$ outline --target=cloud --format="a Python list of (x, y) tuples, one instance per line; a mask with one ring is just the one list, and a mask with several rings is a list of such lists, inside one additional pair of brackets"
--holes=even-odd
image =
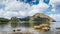
[[(51, 13), (50, 11), (53, 11), (56, 12), (55, 7), (54, 7), (54, 4), (56, 2), (56, 0), (51, 0), (50, 3), (53, 6), (53, 9), (48, 9), (49, 8), (49, 5), (48, 5), (42, 2), (42, 1), (39, 1), (39, 4), (38, 5), (33, 5), (31, 6), (29, 5), (29, 3), (23, 3), (23, 2), (20, 2), (15, 0), (0, 0), (1, 1), (0, 4), (4, 5), (5, 7), (4, 7), (4, 10), (2, 9), (3, 7), (0, 9), (0, 17), (11, 18), (12, 16), (16, 16), (22, 18), (22, 17), (31, 16), (34, 15), (35, 13), (47, 13), (45, 12), (45, 9), (48, 13), (50, 12)], [(60, 14), (49, 14), (50, 17), (54, 18), (55, 20), (59, 20), (60, 19)], [(0, 5), (1, 6), (1, 5)], [(50, 7), (51, 8), (51, 7)], [(49, 12), (48, 12), (49, 11)]]
[[(50, 6), (41, 1), (39, 1), (39, 4), (36, 5), (33, 5), (31, 6), (29, 3), (23, 3), (23, 2), (20, 2), (15, 0), (0, 0), (0, 6), (1, 8), (0, 8), (0, 17), (4, 17), (4, 18), (11, 18), (12, 16), (16, 16), (22, 18), (22, 17), (31, 16), (34, 15), (35, 13), (46, 13), (47, 14), (47, 13), (51, 13), (52, 10), (55, 14), (52, 13), (52, 14), (49, 14), (50, 17), (54, 18), (56, 20), (59, 21), (60, 20), (60, 14), (57, 14), (58, 12), (56, 12), (55, 6), (54, 6), (55, 4), (54, 3), (58, 2), (59, 0), (56, 1), (56, 0), (50, 0), (50, 3), (52, 7), (49, 6)], [(47, 10), (45, 11), (45, 10)], [(2, 7), (1, 6), (2, 6)], [(50, 8), (49, 8), (50, 7)], [(51, 9), (52, 8), (52, 9)]]
[(56, 20), (56, 21), (60, 21), (60, 14), (50, 14), (49, 16)]
[(50, 0), (50, 4), (53, 4), (57, 2), (60, 2), (60, 0)]
[(13, 0), (1, 0), (0, 4), (4, 4), (5, 6), (4, 10), (0, 9), (0, 17), (11, 18), (9, 17), (15, 16), (22, 17), (31, 16), (35, 14), (36, 13), (41, 13), (50, 6), (48, 6), (48, 5), (40, 1), (38, 2), (41, 2), (37, 5), (34, 5), (30, 6), (29, 3), (17, 2), (19, 1)]
[(32, 6), (33, 8), (29, 13), (30, 16), (35, 14), (36, 13), (44, 13), (42, 12), (48, 8), (50, 6), (40, 1), (41, 2), (37, 5), (34, 5)]
[(9, 18), (11, 18), (13, 16), (18, 16), (18, 13), (16, 12), (7, 11), (3, 12), (5, 11), (0, 11), (0, 17)]

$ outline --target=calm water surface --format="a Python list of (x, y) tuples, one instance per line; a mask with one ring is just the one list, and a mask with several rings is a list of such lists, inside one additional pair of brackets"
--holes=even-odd
[[(59, 27), (60, 27), (60, 22), (55, 22), (51, 24), (51, 28), (50, 31), (46, 31), (46, 32), (38, 30), (34, 30), (34, 29), (29, 27), (29, 25), (22, 23), (23, 24), (19, 23), (14, 24), (10, 23), (4, 24), (0, 24), (0, 34), (2, 32), (6, 32), (10, 31), (15, 28), (20, 28), (22, 32), (27, 32), (27, 31), (31, 32), (35, 34), (60, 34), (60, 30), (57, 30), (54, 28)], [(7, 33), (2, 33), (5, 34)]]

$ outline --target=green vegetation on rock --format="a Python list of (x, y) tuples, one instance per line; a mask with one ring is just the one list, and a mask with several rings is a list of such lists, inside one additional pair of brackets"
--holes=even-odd
[(0, 18), (0, 23), (7, 22), (5, 23), (11, 22), (11, 24), (13, 24), (18, 25), (16, 24), (15, 23), (27, 21), (26, 23), (29, 23), (30, 26), (39, 25), (44, 23), (49, 24), (51, 23), (49, 22), (53, 22), (56, 21), (52, 18), (44, 14), (36, 13), (36, 14), (32, 16), (28, 16), (24, 18), (18, 18), (14, 16), (10, 18), (12, 19)]
[(19, 22), (19, 19), (16, 17), (12, 17), (10, 21), (11, 23), (15, 23)]
[(5, 18), (0, 18), (0, 23), (6, 23), (10, 21), (9, 19)]

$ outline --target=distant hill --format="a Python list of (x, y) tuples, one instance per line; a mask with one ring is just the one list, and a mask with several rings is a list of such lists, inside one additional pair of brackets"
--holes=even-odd
[(0, 23), (3, 23), (11, 21), (10, 20), (6, 18), (0, 18)]
[(36, 26), (36, 24), (40, 24), (45, 23), (50, 24), (50, 22), (53, 23), (51, 22), (56, 22), (54, 19), (44, 14), (38, 13), (34, 14), (36, 15), (26, 17), (24, 18), (18, 18), (22, 21), (30, 21), (28, 22), (32, 24), (33, 22)]

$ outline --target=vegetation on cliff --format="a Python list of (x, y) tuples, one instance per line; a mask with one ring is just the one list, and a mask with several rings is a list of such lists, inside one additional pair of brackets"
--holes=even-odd
[(6, 23), (10, 21), (9, 19), (5, 18), (0, 18), (0, 23)]
[(37, 24), (47, 23), (50, 24), (50, 22), (54, 22), (56, 21), (52, 18), (46, 15), (38, 13), (36, 13), (36, 14), (32, 16), (28, 16), (24, 18), (11, 17), (11, 19), (1, 18), (0, 19), (0, 23), (3, 22), (7, 22), (16, 23), (20, 21), (28, 21), (31, 25), (34, 24), (36, 25)]
[(11, 23), (15, 23), (19, 22), (19, 19), (16, 17), (11, 17), (10, 21)]

